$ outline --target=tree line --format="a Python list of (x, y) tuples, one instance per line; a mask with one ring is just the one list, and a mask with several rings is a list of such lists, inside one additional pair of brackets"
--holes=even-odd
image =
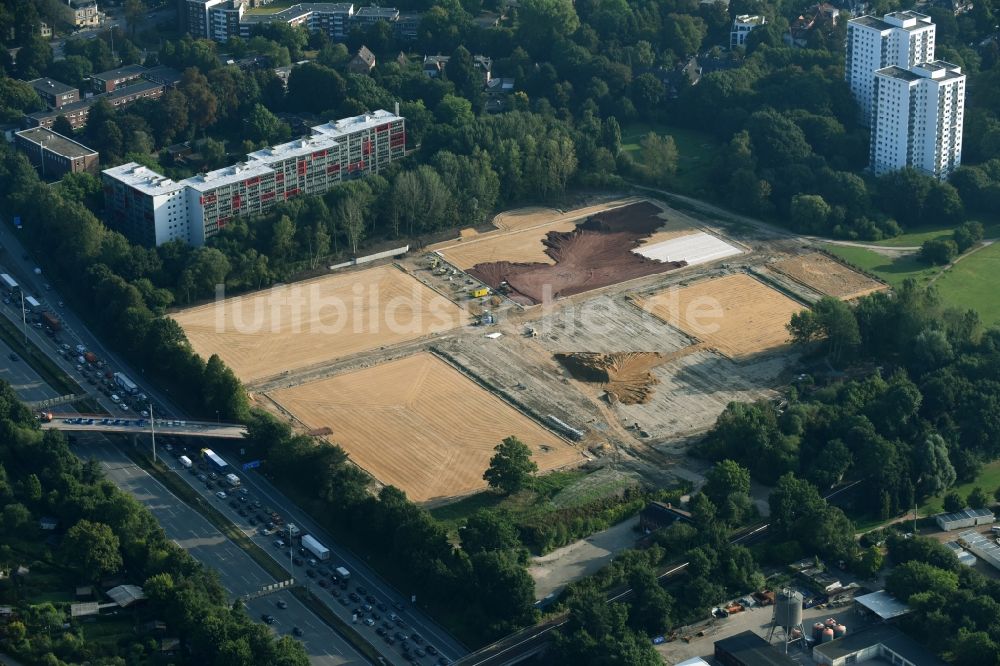
[[(114, 640), (90, 639), (92, 625), (69, 620), (69, 603), (37, 600), (41, 598), (66, 598), (77, 585), (98, 584), (111, 577), (142, 586), (148, 601), (125, 611), (137, 627), (154, 620), (166, 622), (167, 635), (180, 638), (180, 647), (171, 658), (177, 664), (214, 664), (303, 666), (309, 662), (302, 644), (288, 636), (275, 637), (266, 626), (253, 622), (240, 605), (231, 606), (215, 572), (204, 568), (165, 535), (150, 511), (105, 479), (97, 462), (80, 460), (71, 450), (62, 434), (55, 430), (41, 431), (31, 411), (19, 401), (10, 384), (0, 381), (0, 534), (0, 568), (8, 572), (24, 565), (29, 571), (25, 576), (6, 577), (0, 584), (0, 599), (14, 611), (0, 630), (0, 649), (25, 663), (154, 663), (159, 657), (159, 642), (129, 629)], [(54, 541), (37, 525), (42, 516), (57, 521)]]

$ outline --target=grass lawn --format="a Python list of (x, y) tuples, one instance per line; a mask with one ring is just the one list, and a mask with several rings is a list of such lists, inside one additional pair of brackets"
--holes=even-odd
[(997, 295), (1000, 291), (1000, 242), (996, 242), (991, 245), (983, 248), (966, 257), (943, 275), (935, 284), (945, 302), (963, 309), (974, 309), (978, 311), (984, 323), (988, 326), (1000, 326), (1000, 299)]
[[(915, 229), (894, 238), (875, 242), (871, 244), (888, 247), (895, 247), (918, 246), (927, 240), (938, 238), (950, 238), (954, 228), (950, 227), (930, 227)], [(980, 221), (984, 226), (984, 237), (988, 239), (1000, 237), (1000, 221), (996, 220), (981, 219)]]
[[(984, 466), (981, 472), (972, 482), (951, 488), (958, 493), (965, 498), (974, 487), (979, 486), (991, 497), (993, 493), (1000, 485), (1000, 461), (995, 461)], [(928, 516), (943, 512), (943, 494), (928, 499), (918, 509), (919, 515)]]
[(637, 160), (641, 159), (641, 151), (640, 142), (643, 136), (651, 131), (672, 136), (676, 144), (678, 152), (678, 168), (670, 187), (686, 194), (693, 194), (703, 192), (711, 176), (711, 170), (722, 147), (718, 140), (707, 133), (665, 125), (655, 125), (647, 123), (626, 124), (622, 129), (622, 150)]
[(934, 275), (940, 272), (941, 268), (928, 266), (920, 262), (913, 256), (909, 256), (893, 259), (864, 248), (829, 244), (825, 244), (825, 249), (852, 264), (876, 275), (895, 287), (901, 285), (907, 278), (914, 278), (921, 284), (926, 285)]

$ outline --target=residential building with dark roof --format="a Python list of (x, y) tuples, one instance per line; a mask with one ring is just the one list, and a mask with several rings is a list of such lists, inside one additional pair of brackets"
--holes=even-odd
[(68, 105), (79, 101), (80, 97), (79, 90), (73, 87), (50, 78), (39, 78), (28, 82), (47, 106), (54, 109), (58, 109)]
[(95, 93), (110, 93), (142, 78), (147, 69), (141, 65), (133, 64), (92, 75), (91, 78)]
[(368, 74), (376, 67), (376, 59), (374, 54), (365, 46), (361, 46), (355, 55), (347, 65), (347, 70), (352, 73), (359, 74)]
[(74, 130), (82, 128), (86, 125), (90, 108), (100, 100), (105, 99), (115, 108), (121, 108), (142, 99), (157, 99), (164, 93), (164, 85), (146, 80), (141, 80), (112, 92), (96, 95), (84, 100), (57, 109), (32, 113), (25, 116), (26, 124), (32, 127), (40, 127), (51, 128), (59, 115), (65, 116)]
[(98, 152), (76, 141), (45, 128), (38, 127), (20, 131), (15, 134), (15, 148), (25, 154), (32, 165), (38, 168), (44, 179), (58, 179), (67, 173), (87, 172), (96, 174), (98, 172), (99, 160)]

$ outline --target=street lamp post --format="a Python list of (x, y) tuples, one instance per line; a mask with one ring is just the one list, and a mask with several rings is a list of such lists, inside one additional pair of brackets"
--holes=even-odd
[(151, 402), (149, 404), (150, 423), (151, 427), (152, 449), (152, 454), (154, 465), (156, 461), (155, 434), (155, 419), (153, 411), (153, 406)]

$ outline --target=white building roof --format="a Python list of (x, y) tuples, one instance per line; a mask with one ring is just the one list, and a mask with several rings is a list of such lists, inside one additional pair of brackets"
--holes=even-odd
[(106, 594), (116, 603), (121, 607), (126, 607), (140, 600), (146, 599), (146, 596), (140, 586), (132, 585), (121, 585), (107, 590)]
[(104, 174), (149, 195), (157, 195), (170, 193), (183, 188), (185, 183), (175, 181), (135, 162), (130, 162), (103, 171)]
[(901, 602), (884, 590), (857, 597), (855, 597), (855, 601), (862, 606), (875, 614), (882, 619), (886, 620), (901, 616), (909, 612), (911, 608), (906, 604)]
[(1000, 548), (994, 540), (974, 530), (970, 530), (960, 534), (958, 538), (960, 544), (966, 547), (978, 557), (995, 567), (1000, 569)]
[(249, 162), (258, 162), (270, 164), (290, 158), (308, 154), (316, 151), (336, 147), (340, 144), (331, 136), (319, 135), (310, 137), (303, 138), (256, 151), (247, 155)]
[(238, 163), (186, 179), (181, 183), (199, 191), (208, 191), (224, 185), (242, 181), (257, 176), (273, 173), (273, 169), (263, 163)]
[(333, 137), (338, 137), (362, 130), (374, 127), (397, 120), (403, 120), (400, 116), (385, 110), (377, 110), (370, 113), (329, 122), (312, 128), (314, 134), (327, 135)]

